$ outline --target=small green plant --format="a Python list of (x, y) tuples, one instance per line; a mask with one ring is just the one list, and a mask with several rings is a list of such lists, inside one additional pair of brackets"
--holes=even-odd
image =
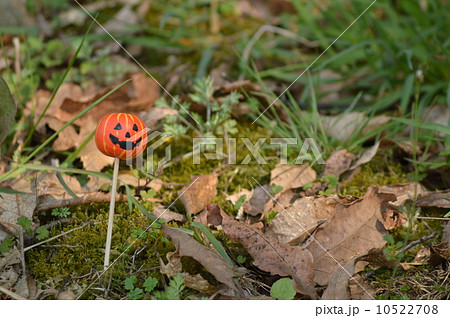
[(135, 285), (137, 282), (137, 277), (133, 275), (126, 279), (125, 280), (125, 289), (129, 290), (128, 294), (127, 294), (130, 299), (135, 300), (141, 299), (143, 296), (143, 291), (141, 288), (135, 287)]
[(247, 260), (246, 257), (242, 256), (243, 255), (238, 255), (237, 260), (238, 263), (241, 264), (242, 264)]
[(273, 211), (268, 212), (268, 211), (263, 213), (263, 215), (265, 215), (267, 219), (267, 224), (271, 224), (272, 221), (276, 216), (279, 212), (276, 212), (272, 210)]
[(128, 295), (129, 299), (136, 300), (140, 299), (144, 297), (144, 291), (147, 292), (152, 292), (157, 285), (158, 284), (158, 280), (156, 278), (152, 277), (148, 277), (141, 286), (145, 289), (144, 290), (136, 286), (137, 280), (137, 276), (136, 278), (135, 274), (124, 280), (125, 288), (129, 291), (127, 295)]
[(335, 176), (333, 175), (329, 175), (331, 176), (325, 176), (321, 177), (320, 181), (323, 182), (327, 183), (328, 185), (327, 189), (324, 191), (319, 191), (319, 194), (322, 195), (331, 195), (335, 190), (337, 187), (339, 179)]
[(54, 216), (60, 218), (66, 218), (70, 216), (71, 214), (70, 209), (67, 207), (59, 207), (61, 208), (57, 208), (53, 209), (51, 213), (53, 217)]
[(155, 106), (159, 108), (174, 109), (178, 111), (178, 115), (172, 115), (168, 116), (164, 119), (163, 126), (164, 135), (171, 137), (185, 135), (189, 128), (193, 129), (199, 137), (214, 137), (226, 135), (232, 135), (237, 133), (237, 122), (231, 118), (231, 114), (232, 106), (238, 103), (242, 96), (239, 92), (234, 91), (224, 97), (216, 98), (214, 96), (213, 80), (209, 76), (195, 81), (193, 86), (194, 92), (189, 95), (192, 101), (206, 108), (206, 116), (205, 120), (199, 113), (190, 112), (190, 114), (195, 120), (194, 124), (189, 123), (186, 117), (189, 117), (190, 103), (184, 102), (180, 104), (175, 101), (179, 98), (172, 99), (170, 104), (162, 97), (155, 102)]
[(272, 285), (270, 292), (271, 297), (281, 300), (293, 300), (296, 294), (296, 290), (294, 289), (293, 282), (291, 278), (282, 278), (278, 280)]
[(0, 254), (5, 253), (9, 253), (7, 252), (11, 251), (12, 247), (14, 243), (13, 238), (11, 237), (6, 237), (0, 244)]
[(22, 217), (17, 218), (17, 225), (21, 226), (25, 234), (29, 235), (30, 236), (32, 235), (33, 231), (31, 228), (32, 222), (31, 220), (24, 216), (20, 216)]
[(49, 237), (50, 232), (48, 230), (45, 226), (40, 226), (40, 227), (36, 229), (37, 236), (35, 237), (40, 241), (41, 241)]
[(396, 242), (391, 234), (388, 234), (383, 237), (387, 244), (386, 248), (384, 248), (383, 252), (388, 260), (392, 260), (396, 259), (399, 260), (404, 257), (404, 252), (398, 253), (398, 250), (402, 248), (404, 246), (404, 242), (400, 241)]
[(169, 284), (164, 291), (155, 291), (152, 298), (154, 299), (163, 300), (178, 300), (180, 299), (180, 295), (183, 290), (185, 287), (184, 283), (183, 285), (184, 279), (179, 272), (178, 274), (171, 279), (169, 283)]

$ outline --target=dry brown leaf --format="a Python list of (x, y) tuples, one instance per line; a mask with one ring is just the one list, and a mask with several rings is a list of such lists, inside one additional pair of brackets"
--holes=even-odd
[(350, 290), (351, 300), (372, 300), (375, 298), (376, 294), (375, 292), (363, 278), (359, 275), (355, 275), (353, 279), (349, 281), (348, 285)]
[[(365, 135), (376, 129), (381, 127), (390, 121), (390, 117), (383, 115), (373, 117), (369, 119), (364, 113), (358, 112), (351, 112), (347, 114), (335, 116), (321, 116), (322, 125), (326, 134), (335, 138), (341, 141), (346, 141), (356, 134)], [(364, 125), (364, 128), (361, 130)]]
[(322, 176), (328, 176), (332, 175), (338, 177), (344, 172), (349, 169), (353, 159), (355, 158), (355, 155), (349, 152), (345, 149), (341, 149), (333, 152), (330, 156), (326, 162), (324, 171)]
[(187, 221), (187, 218), (183, 215), (179, 213), (174, 212), (162, 206), (154, 206), (152, 211), (151, 214), (155, 217), (163, 220), (166, 222), (174, 221), (183, 222)]
[(176, 229), (171, 228), (165, 225), (162, 225), (163, 232), (174, 244), (180, 256), (188, 256), (193, 258), (203, 265), (205, 269), (213, 275), (218, 281), (235, 290), (239, 290), (238, 289), (233, 281), (234, 272), (230, 264), (223, 258), (215, 252), (203, 245), (202, 245), (188, 235)]
[(274, 275), (287, 276), (291, 276), (294, 281), (294, 286), (298, 292), (308, 295), (313, 299), (317, 299), (317, 295), (314, 289), (312, 264), (313, 260), (311, 253), (309, 251), (297, 246), (292, 246), (274, 241), (265, 236), (263, 233), (251, 226), (238, 222), (221, 210), (217, 204), (211, 204), (207, 208), (210, 214), (208, 220), (214, 225), (221, 225), (224, 232), (229, 238), (243, 245), (252, 257), (254, 261), (254, 265), (259, 267), (262, 270), (267, 271)]
[(248, 204), (244, 205), (244, 211), (248, 214), (252, 216), (257, 216), (271, 209), (273, 205), (270, 195), (267, 193), (271, 191), (271, 187), (267, 185), (259, 186), (253, 189), (251, 197)]
[(143, 121), (148, 128), (156, 127), (157, 123), (165, 117), (178, 114), (178, 111), (174, 109), (156, 108), (155, 109), (154, 107), (143, 113), (140, 117), (142, 121)]
[(381, 248), (379, 249), (373, 249), (363, 255), (355, 256), (342, 267), (337, 265), (329, 280), (327, 289), (324, 292), (322, 299), (333, 300), (344, 299), (355, 299), (359, 300), (374, 299), (375, 293), (362, 278), (360, 275), (354, 275), (359, 271), (363, 269), (367, 264), (371, 264), (375, 266), (383, 266), (392, 268), (396, 264), (392, 261), (387, 259)]
[(391, 202), (392, 205), (397, 206), (401, 206), (408, 200), (414, 200), (414, 194), (418, 195), (426, 193), (425, 187), (419, 183), (411, 182), (404, 184), (399, 184), (380, 186), (379, 189), (381, 192), (388, 193), (392, 193), (396, 195), (397, 199), (395, 202)]
[(445, 190), (443, 191), (429, 192), (421, 194), (419, 199), (417, 200), (416, 205), (420, 207), (433, 207), (446, 208), (450, 208), (450, 190)]
[(37, 205), (37, 198), (36, 194), (9, 194), (3, 193), (0, 198), (0, 225), (2, 226), (12, 233), (17, 233), (20, 229), (19, 225), (16, 224), (18, 218), (23, 216), (31, 220), (32, 220), (33, 214)]
[(450, 220), (449, 223), (448, 221), (444, 227), (443, 231), (442, 242), (444, 242), (448, 244), (450, 247)]
[[(450, 116), (450, 108), (444, 105), (433, 105), (435, 106), (425, 109), (423, 118), (421, 119), (425, 122), (430, 122), (440, 124), (446, 126), (448, 125)], [(436, 133), (440, 136), (444, 136), (444, 133)]]
[(358, 159), (349, 169), (352, 170), (359, 166), (368, 162), (375, 156), (378, 151), (380, 145), (380, 141), (379, 141), (373, 145), (373, 146), (369, 148), (360, 155)]
[(316, 172), (310, 167), (308, 163), (301, 165), (284, 165), (278, 164), (271, 172), (271, 185), (282, 186), (283, 190), (275, 195), (275, 198), (278, 198), (281, 194), (281, 193), (290, 189), (298, 188), (302, 187), (307, 184), (313, 182), (316, 178)]
[(15, 285), (19, 278), (22, 272), (20, 251), (14, 247), (12, 250), (2, 255), (0, 259), (0, 285), (5, 288), (8, 289)]
[(160, 270), (161, 274), (167, 275), (170, 279), (180, 273), (184, 279), (183, 284), (190, 288), (194, 289), (208, 295), (212, 295), (218, 289), (213, 286), (199, 274), (193, 275), (186, 272), (182, 272), (182, 265), (181, 258), (177, 250), (174, 252), (167, 252), (166, 257), (168, 261), (165, 265), (161, 259), (160, 262), (161, 265)]
[[(13, 180), (10, 184), (13, 189), (23, 192), (34, 192), (39, 197), (45, 194), (54, 196), (55, 199), (61, 199), (71, 197), (58, 179), (55, 172), (51, 171), (46, 173), (33, 172), (29, 174), (24, 175), (20, 178)], [(64, 181), (73, 192), (78, 195), (82, 195), (87, 192), (87, 189), (83, 188), (75, 177), (64, 174), (61, 174)]]
[(382, 238), (387, 232), (383, 225), (383, 214), (388, 207), (387, 202), (396, 200), (395, 194), (380, 193), (376, 187), (371, 187), (363, 197), (348, 205), (337, 205), (336, 211), (330, 219), (318, 228), (313, 238), (309, 239), (304, 245), (312, 254), (314, 258), (314, 263), (315, 281), (321, 285), (327, 285), (330, 277), (334, 270), (339, 266), (336, 261), (340, 264), (347, 264), (350, 260), (356, 256), (362, 255), (374, 248), (381, 248), (387, 242)]
[(450, 250), (449, 246), (446, 242), (442, 242), (441, 244), (435, 245), (431, 247), (433, 253), (437, 254), (440, 257), (445, 260), (450, 261)]
[(208, 174), (210, 175), (197, 176), (199, 177), (193, 176), (191, 178), (191, 183), (178, 192), (180, 195), (180, 199), (186, 209), (186, 212), (191, 215), (195, 214), (203, 210), (214, 198), (217, 194), (217, 189), (218, 179), (217, 174)]
[[(159, 86), (153, 79), (149, 78), (143, 72), (130, 75), (131, 81), (121, 87), (95, 107), (91, 111), (61, 132), (53, 143), (53, 147), (58, 150), (66, 150), (79, 147), (95, 129), (101, 118), (109, 113), (124, 112), (136, 115), (148, 111), (159, 96)], [(45, 116), (37, 127), (37, 131), (44, 133), (47, 124), (52, 130), (59, 130), (65, 124), (94, 102), (109, 92), (114, 87), (110, 87), (100, 90), (96, 88), (94, 93), (89, 93), (90, 88), (83, 90), (80, 86), (66, 82), (59, 89)], [(86, 170), (99, 171), (108, 164), (112, 164), (114, 158), (110, 158), (99, 152), (92, 139), (79, 155)], [(36, 94), (34, 109), (35, 118), (41, 115), (52, 95), (48, 92), (40, 90)], [(30, 101), (25, 110), (26, 115), (31, 115), (33, 107)], [(80, 133), (76, 134), (76, 126), (80, 128)]]
[(405, 270), (409, 269), (413, 266), (419, 266), (427, 264), (434, 266), (441, 264), (446, 261), (450, 261), (450, 251), (449, 246), (446, 241), (439, 244), (432, 246), (428, 246), (418, 251), (413, 261), (405, 263), (399, 263)]
[(337, 204), (348, 204), (350, 201), (335, 194), (330, 196), (314, 196), (299, 198), (294, 203), (282, 207), (277, 203), (273, 210), (279, 213), (273, 218), (271, 223), (265, 233), (270, 238), (278, 241), (282, 243), (287, 243), (293, 245), (297, 245), (302, 242), (313, 232), (315, 228), (330, 217), (335, 212)]
[(322, 300), (347, 300), (351, 299), (351, 296), (349, 288), (349, 281), (353, 276), (355, 272), (355, 264), (360, 256), (356, 256), (349, 261), (348, 261), (346, 265), (342, 267), (340, 266), (335, 269), (331, 275), (328, 282), (328, 286), (324, 292), (322, 296)]

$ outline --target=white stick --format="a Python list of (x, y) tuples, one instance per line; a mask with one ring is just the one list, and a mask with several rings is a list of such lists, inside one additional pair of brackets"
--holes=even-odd
[(114, 215), (115, 205), (115, 199), (117, 187), (117, 183), (120, 159), (115, 157), (114, 165), (113, 178), (112, 183), (111, 196), (109, 212), (108, 223), (106, 243), (105, 248), (104, 271), (106, 271), (109, 266), (110, 255), (112, 235)]

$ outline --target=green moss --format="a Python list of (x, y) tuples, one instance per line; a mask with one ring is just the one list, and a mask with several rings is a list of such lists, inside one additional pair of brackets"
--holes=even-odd
[[(74, 290), (80, 290), (80, 285), (85, 287), (97, 278), (97, 274), (103, 270), (104, 252), (104, 246), (106, 237), (108, 208), (106, 204), (95, 204), (93, 205), (76, 207), (72, 209), (72, 216), (78, 221), (74, 223), (55, 226), (50, 229), (51, 237), (78, 227), (88, 221), (93, 221), (94, 225), (88, 226), (82, 229), (78, 229), (48, 243), (48, 247), (37, 247), (27, 252), (27, 267), (34, 278), (45, 286), (57, 288), (72, 286)], [(130, 214), (127, 204), (117, 204), (115, 214), (112, 242), (111, 263), (120, 255), (124, 253), (111, 270), (113, 279), (110, 288), (112, 295), (123, 287), (123, 280), (132, 273), (141, 269), (158, 268), (159, 263), (157, 254), (164, 255), (173, 248), (173, 244), (161, 238), (162, 234), (160, 230), (150, 230), (140, 238), (136, 238), (142, 230), (152, 223), (151, 221), (135, 208)], [(160, 279), (159, 269), (144, 272)], [(94, 292), (90, 289), (82, 298), (95, 298)], [(151, 203), (143, 202), (151, 212), (152, 209)]]
[(377, 154), (371, 161), (361, 166), (361, 171), (357, 174), (348, 182), (344, 182), (341, 192), (344, 195), (362, 196), (367, 191), (368, 187), (404, 183), (408, 182), (406, 175), (402, 170), (401, 165), (393, 160), (389, 154)]

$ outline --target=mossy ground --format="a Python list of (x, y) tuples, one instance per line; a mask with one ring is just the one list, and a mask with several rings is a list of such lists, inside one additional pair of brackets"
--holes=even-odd
[[(146, 217), (136, 207), (130, 212), (127, 203), (116, 204), (113, 234), (111, 260), (114, 264), (110, 274), (96, 280), (103, 269), (104, 248), (107, 226), (108, 204), (93, 204), (71, 208), (71, 218), (77, 221), (50, 228), (50, 235), (54, 236), (78, 227), (89, 221), (94, 224), (72, 232), (53, 241), (47, 245), (35, 248), (27, 252), (27, 266), (31, 274), (43, 288), (50, 287), (59, 289), (70, 288), (77, 294), (91, 286), (83, 295), (82, 299), (96, 299), (100, 298), (119, 299), (126, 297), (128, 291), (124, 287), (124, 280), (132, 275), (136, 275), (138, 279), (137, 287), (148, 277), (158, 278), (157, 290), (163, 290), (168, 280), (159, 272), (160, 258), (166, 263), (165, 255), (174, 249), (173, 244), (164, 237), (159, 229), (151, 229), (139, 238), (144, 229), (151, 224), (151, 220)], [(257, 186), (253, 178), (264, 184), (270, 180), (270, 172), (276, 164), (276, 151), (272, 149), (262, 149), (263, 156), (275, 158), (264, 165), (253, 164), (228, 166), (222, 161), (203, 161), (198, 165), (194, 165), (191, 156), (176, 162), (164, 170), (160, 178), (165, 182), (180, 185), (163, 187), (158, 196), (166, 207), (176, 199), (183, 184), (188, 184), (192, 175), (202, 175), (215, 172), (219, 174), (218, 193), (214, 201), (230, 214), (236, 213), (232, 204), (224, 197), (239, 191), (243, 188), (251, 189)], [(361, 171), (349, 182), (343, 185), (339, 194), (362, 195), (368, 187), (408, 182), (408, 176), (389, 154), (379, 154), (371, 161), (361, 167)], [(423, 297), (411, 283), (405, 282), (406, 288), (398, 285), (399, 281), (408, 279), (411, 275), (410, 271), (381, 268), (376, 270), (366, 278), (377, 293), (380, 298), (393, 298), (407, 296), (412, 299)], [(417, 239), (432, 229), (440, 232), (437, 222), (422, 222), (415, 220), (406, 228), (397, 229), (392, 233), (396, 241)], [(251, 268), (251, 258), (240, 245), (232, 242), (221, 231), (215, 231), (215, 235), (235, 261), (240, 255), (245, 257), (244, 265)], [(218, 284), (213, 277), (196, 261), (188, 257), (182, 257), (183, 270), (192, 274), (199, 273), (212, 284)], [(271, 133), (261, 127), (254, 130), (241, 126), (241, 135), (246, 135), (254, 142), (260, 137), (266, 137)], [(177, 149), (174, 156), (189, 152), (190, 139), (172, 140), (172, 147)], [(441, 277), (437, 269), (428, 269), (424, 267), (413, 271), (420, 272), (424, 281), (431, 276)], [(237, 141), (237, 163), (241, 162), (248, 153), (244, 151), (244, 143)], [(195, 290), (185, 289), (182, 297), (193, 298), (200, 297)], [(449, 290), (437, 282), (439, 292), (433, 292), (431, 297), (438, 297)], [(176, 212), (185, 213), (183, 205), (179, 202), (171, 208)], [(154, 203), (141, 201), (148, 211), (152, 212)], [(438, 214), (442, 211), (426, 210), (422, 213)], [(415, 254), (409, 253), (404, 257), (409, 260)], [(185, 227), (190, 225), (173, 223), (172, 225)], [(320, 170), (321, 166), (315, 166), (315, 170)], [(49, 220), (48, 214), (43, 219)]]

